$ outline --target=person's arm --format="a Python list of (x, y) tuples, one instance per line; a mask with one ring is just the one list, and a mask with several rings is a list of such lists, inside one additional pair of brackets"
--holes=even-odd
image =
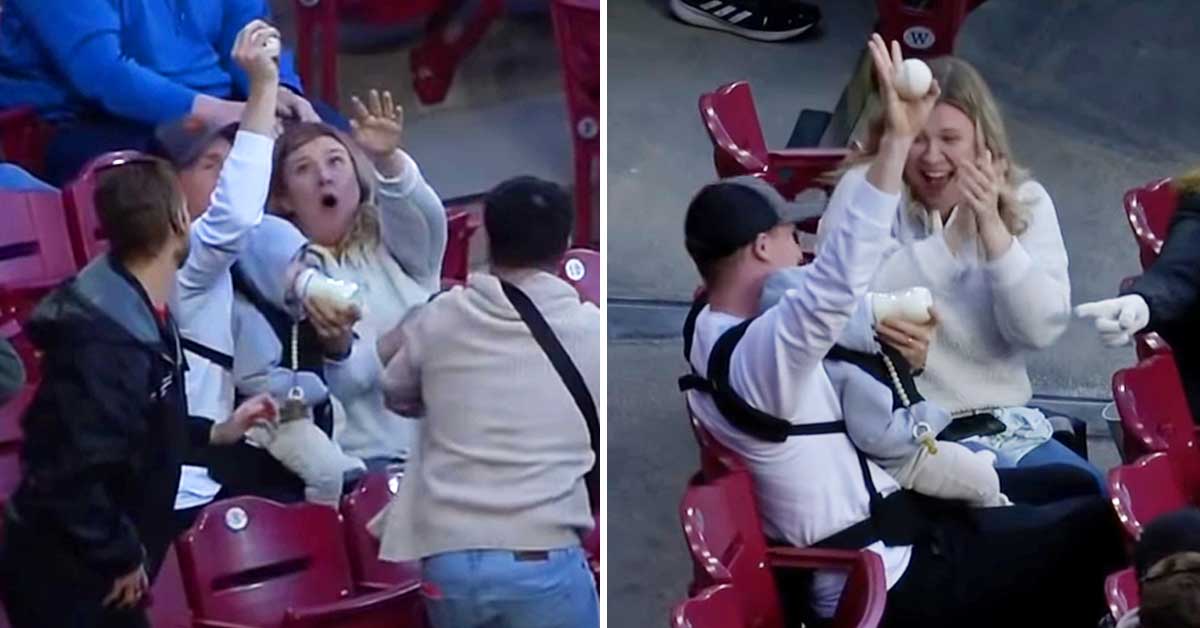
[(439, 197), (424, 179), (415, 161), (400, 148), (403, 125), (403, 110), (394, 104), (390, 92), (371, 90), (366, 104), (355, 96), (352, 100), (354, 138), (371, 159), (377, 173), (382, 236), (386, 248), (408, 275), (431, 291), (436, 291), (440, 286), (441, 267), (447, 240), (447, 225), (446, 210)]
[(1158, 331), (1184, 321), (1192, 321), (1200, 303), (1200, 194), (1182, 196), (1159, 257), (1128, 289), (1122, 291), (1122, 295), (1133, 294), (1140, 295), (1149, 307), (1149, 318), (1148, 331)]
[(386, 406), (395, 413), (410, 417), (421, 417), (424, 413), (421, 383), (421, 324), (422, 316), (408, 316), (394, 332), (399, 338), (395, 352), (388, 363), (382, 379), (382, 385)]
[[(247, 74), (233, 59), (231, 54), (238, 32), (253, 20), (273, 21), (268, 3), (264, 0), (220, 0), (222, 7), (222, 22), (218, 40), (213, 44), (220, 57), (220, 62), (232, 78), (238, 93), (244, 96), (250, 92), (250, 81)], [(279, 58), (280, 85), (300, 96), (304, 95), (301, 81), (295, 69), (294, 55), (290, 50), (284, 49)]]
[(1068, 273), (1068, 258), (1053, 203), (1043, 187), (1034, 181), (1024, 184), (1019, 192), (1021, 199), (1032, 206), (1028, 230), (1018, 238), (1013, 238), (1006, 251), (985, 264), (986, 275), (991, 286), (993, 298), (993, 313), (1002, 336), (1014, 345), (1033, 350), (1049, 347), (1065, 332), (1071, 316), (1070, 283)]
[(120, 38), (122, 26), (116, 5), (109, 0), (7, 0), (3, 11), (15, 13), (32, 33), (66, 82), (79, 94), (115, 116), (155, 125), (190, 113), (198, 92), (137, 63), (123, 53)]
[(19, 392), (25, 381), (25, 372), (20, 357), (7, 339), (0, 338), (0, 405), (7, 403)]
[(253, 84), (233, 146), (222, 168), (209, 208), (191, 226), (192, 251), (176, 277), (184, 298), (189, 293), (203, 293), (229, 270), (244, 246), (247, 234), (261, 222), (269, 190), (274, 143), (273, 134), (278, 83), (278, 70), (270, 54), (262, 44), (271, 37), (278, 37), (278, 31), (261, 22), (252, 22), (240, 33), (235, 56), (251, 75)]
[(331, 395), (340, 399), (362, 396), (369, 393), (378, 387), (384, 367), (378, 352), (376, 335), (365, 330), (353, 336), (348, 354), (344, 356), (327, 356), (325, 363), (325, 376)]

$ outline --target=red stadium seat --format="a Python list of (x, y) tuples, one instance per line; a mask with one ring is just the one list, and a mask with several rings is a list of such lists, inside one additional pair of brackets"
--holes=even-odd
[(1124, 197), (1124, 208), (1131, 229), (1139, 247), (1139, 256), (1143, 270), (1149, 268), (1158, 257), (1167, 236), (1169, 226), (1177, 205), (1177, 191), (1168, 177), (1127, 191)]
[(559, 276), (575, 287), (581, 299), (599, 306), (601, 294), (601, 261), (599, 252), (588, 249), (571, 249), (565, 254), (560, 266)]
[(385, 507), (396, 492), (401, 476), (378, 473), (372, 473), (363, 477), (356, 489), (342, 500), (341, 510), (345, 523), (346, 544), (356, 586), (360, 591), (379, 591), (399, 587), (407, 587), (421, 582), (420, 562), (394, 563), (378, 559), (380, 543), (367, 529), (367, 524)]
[(147, 613), (153, 628), (190, 628), (192, 624), (191, 613), (188, 606), (176, 551), (172, 546), (168, 551), (158, 575), (149, 594), (150, 598)]
[(690, 424), (699, 448), (702, 475), (707, 479), (715, 479), (731, 471), (748, 469), (740, 456), (715, 439), (711, 434), (699, 421), (689, 406), (688, 411)]
[(600, 206), (595, 202), (599, 179), (600, 134), (602, 129), (600, 115), (600, 0), (551, 0), (551, 11), (558, 48), (561, 56), (574, 153), (574, 192), (577, 215), (574, 240), (577, 246), (596, 242), (593, 232), (598, 231)]
[(1106, 598), (1110, 612), (1114, 620), (1119, 620), (1129, 611), (1140, 606), (1140, 594), (1135, 573), (1133, 568), (1127, 568), (1106, 577), (1105, 588)]
[(138, 151), (117, 151), (100, 155), (87, 162), (77, 177), (63, 188), (63, 195), (72, 247), (77, 265), (81, 268), (94, 258), (108, 249), (108, 244), (100, 226), (94, 198), (97, 174), (107, 168), (148, 158)]
[(774, 547), (768, 548), (764, 537), (749, 472), (737, 469), (704, 484), (695, 478), (687, 489), (680, 506), (680, 515), (685, 538), (692, 558), (694, 573), (691, 591), (699, 591), (708, 587), (725, 584), (733, 586), (746, 625), (767, 628), (783, 628), (784, 617), (775, 575), (782, 570), (804, 570), (831, 569), (849, 572), (846, 586), (829, 625), (838, 628), (864, 628), (878, 626), (883, 616), (887, 593), (886, 581), (881, 558), (872, 552)]
[(1131, 543), (1140, 538), (1144, 526), (1161, 515), (1191, 505), (1193, 501), (1170, 458), (1173, 454), (1153, 453), (1131, 464), (1115, 467), (1109, 471), (1108, 478), (1112, 502), (1121, 523)]
[(886, 41), (900, 41), (904, 57), (930, 58), (953, 54), (955, 39), (968, 13), (984, 0), (926, 0), (920, 3), (909, 0), (877, 0), (878, 17), (877, 30)]
[(1130, 368), (1119, 370), (1113, 376), (1113, 399), (1121, 418), (1127, 459), (1134, 460), (1150, 452), (1171, 452), (1174, 465), (1180, 468), (1180, 476), (1189, 492), (1200, 489), (1200, 449), (1197, 445), (1196, 429), (1173, 355), (1168, 353), (1153, 356)]
[(0, 213), (4, 226), (0, 231), (0, 318), (13, 318), (25, 320), (37, 302), (51, 290), (74, 274), (77, 269), (69, 244), (67, 226), (63, 211), (62, 199), (57, 191), (22, 191), (0, 190)]
[(732, 585), (720, 585), (705, 589), (676, 606), (671, 615), (671, 628), (748, 628), (749, 626), (742, 617), (736, 593)]
[(842, 149), (811, 148), (779, 150), (768, 150), (762, 131), (749, 84), (745, 80), (725, 85), (710, 93), (703, 94), (699, 100), (699, 110), (713, 147), (715, 169), (721, 178), (745, 175), (760, 176), (776, 187), (785, 198), (792, 199), (807, 188), (828, 187), (817, 178), (835, 169), (850, 153)]
[(451, 201), (447, 203), (447, 244), (443, 259), (442, 273), (443, 287), (465, 284), (470, 270), (470, 240), (482, 224), (481, 201), (475, 198), (465, 202), (457, 203)]
[(35, 175), (43, 172), (46, 148), (53, 133), (53, 128), (39, 117), (33, 107), (23, 106), (0, 110), (0, 145), (3, 149), (3, 160), (17, 164)]
[(339, 514), (329, 507), (307, 503), (284, 505), (256, 497), (242, 497), (211, 504), (203, 511), (194, 526), (176, 542), (184, 585), (197, 627), (253, 626), (257, 628), (337, 626), (345, 628), (370, 628), (401, 625), (420, 625), (424, 615), (418, 584), (355, 597), (353, 579)]

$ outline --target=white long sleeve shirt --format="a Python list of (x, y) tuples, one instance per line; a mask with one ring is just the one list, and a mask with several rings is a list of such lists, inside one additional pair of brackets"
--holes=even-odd
[[(247, 236), (262, 221), (271, 176), (274, 139), (250, 132), (239, 131), (222, 169), (208, 209), (190, 225), (190, 255), (178, 273), (170, 307), (178, 323), (181, 336), (229, 356), (233, 355), (234, 342), (232, 327), (234, 293), (229, 270), (246, 244)], [(234, 385), (231, 371), (190, 350), (187, 354), (186, 386), (189, 414), (223, 422), (231, 415), (234, 405)], [(203, 468), (184, 466), (176, 509), (193, 507), (210, 501), (220, 487)]]
[[(841, 203), (846, 219), (832, 234), (815, 261), (803, 270), (808, 277), (753, 322), (731, 356), (730, 384), (751, 406), (799, 425), (844, 419), (839, 397), (822, 363), (864, 294), (885, 246), (899, 196), (884, 194), (860, 177), (858, 183), (831, 201)], [(767, 536), (801, 547), (809, 546), (870, 517), (869, 497), (854, 447), (845, 434), (792, 437), (781, 443), (764, 441), (739, 431), (722, 416), (709, 395), (690, 391), (688, 401), (697, 417), (716, 439), (740, 455), (750, 468)], [(702, 377), (706, 374), (710, 351), (722, 333), (744, 320), (706, 307), (697, 318), (690, 363)], [(817, 572), (811, 593), (815, 612), (825, 617), (832, 616), (845, 579), (843, 573)], [(887, 547), (879, 541), (867, 548), (883, 557), (889, 588), (899, 580), (911, 559), (911, 546)], [(875, 486), (885, 496), (899, 489), (895, 480), (874, 463), (868, 463)]]
[[(924, 285), (931, 290), (940, 320), (918, 385), (922, 395), (958, 416), (980, 410), (1026, 405), (1033, 395), (1026, 362), (1027, 353), (1051, 346), (1065, 331), (1071, 316), (1068, 259), (1053, 203), (1042, 184), (1028, 180), (1017, 189), (1017, 198), (1031, 208), (1027, 231), (1014, 238), (1009, 250), (994, 260), (986, 261), (978, 236), (967, 240), (961, 250), (952, 253), (945, 240), (940, 213), (926, 211), (905, 195), (896, 211), (896, 220), (885, 240), (883, 256), (872, 277), (871, 290), (891, 291)], [(850, 194), (864, 176), (865, 166), (845, 173), (821, 222), (818, 238), (823, 247), (832, 230), (847, 216), (844, 204), (832, 202), (840, 195)]]

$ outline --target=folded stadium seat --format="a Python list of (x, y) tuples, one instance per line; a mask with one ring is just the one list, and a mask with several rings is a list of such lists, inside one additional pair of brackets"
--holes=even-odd
[(925, 0), (921, 3), (910, 0), (877, 0), (878, 20), (876, 29), (886, 41), (900, 41), (904, 58), (931, 58), (953, 54), (956, 37), (969, 12), (981, 4), (984, 0)]
[(344, 533), (339, 512), (325, 506), (306, 503), (286, 505), (255, 497), (241, 497), (210, 504), (176, 543), (185, 590), (196, 628), (226, 628), (243, 627), (266, 628), (376, 628), (423, 625), (424, 609), (417, 584), (356, 596), (351, 567), (344, 543)]
[(1186, 489), (1177, 469), (1170, 458), (1173, 454), (1159, 452), (1144, 456), (1133, 463), (1116, 467), (1109, 471), (1108, 478), (1112, 504), (1123, 527), (1130, 547), (1140, 538), (1144, 526), (1159, 516), (1194, 504), (1195, 500)]
[[(697, 592), (709, 587), (726, 584), (732, 585), (746, 625), (764, 628), (782, 628), (785, 624), (783, 607), (776, 578), (801, 570), (831, 569), (847, 572), (847, 581), (834, 615), (828, 625), (835, 628), (865, 628), (878, 626), (883, 616), (887, 593), (886, 579), (881, 558), (872, 552), (781, 547), (767, 547), (749, 473), (745, 470), (734, 470), (706, 483), (697, 476), (689, 485), (680, 504), (680, 518), (693, 563), (694, 576), (690, 591)], [(804, 600), (790, 590), (787, 602), (801, 613), (806, 612)]]
[(581, 299), (599, 306), (601, 294), (601, 262), (600, 253), (590, 249), (575, 248), (566, 252), (560, 266), (559, 276), (574, 286)]
[(451, 200), (447, 205), (447, 243), (443, 259), (442, 274), (442, 287), (447, 288), (465, 284), (470, 271), (471, 257), (470, 240), (482, 224), (481, 201), (477, 199), (457, 204)]
[(1105, 586), (1105, 593), (1110, 613), (1114, 620), (1118, 620), (1131, 610), (1140, 606), (1140, 594), (1134, 569), (1130, 567), (1109, 575), (1106, 579)]
[(1143, 270), (1149, 268), (1157, 258), (1166, 239), (1170, 223), (1177, 205), (1178, 194), (1170, 178), (1164, 178), (1127, 191), (1124, 197), (1124, 208), (1129, 224), (1139, 248), (1139, 257)]
[(159, 573), (149, 594), (149, 605), (147, 612), (152, 628), (190, 628), (192, 624), (190, 611), (188, 607), (176, 550), (172, 547), (169, 549)]
[(34, 190), (24, 191), (0, 190), (0, 213), (4, 226), (0, 231), (0, 317), (25, 320), (38, 301), (54, 288), (74, 274), (77, 269), (69, 246), (68, 233), (61, 196), (57, 191)]
[(600, 134), (602, 130), (600, 117), (600, 0), (551, 0), (551, 12), (556, 39), (561, 59), (571, 131), (574, 159), (574, 193), (577, 216), (574, 241), (579, 245), (597, 242), (594, 232), (598, 233), (600, 210), (593, 192), (599, 185)]
[(367, 523), (386, 507), (398, 488), (401, 476), (382, 473), (369, 473), (363, 477), (354, 491), (342, 499), (340, 510), (343, 517), (347, 549), (356, 588), (363, 592), (381, 591), (398, 587), (408, 587), (421, 582), (421, 570), (419, 561), (396, 563), (379, 560), (380, 542), (367, 529)]
[(1112, 378), (1113, 400), (1120, 415), (1127, 459), (1134, 460), (1151, 452), (1171, 452), (1175, 466), (1179, 467), (1189, 494), (1200, 488), (1200, 451), (1197, 447), (1195, 425), (1172, 353), (1164, 353), (1141, 361), (1135, 366), (1117, 371)]

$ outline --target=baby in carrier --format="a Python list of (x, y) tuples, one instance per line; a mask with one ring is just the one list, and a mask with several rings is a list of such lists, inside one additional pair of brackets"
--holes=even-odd
[[(1005, 506), (1012, 504), (1000, 490), (994, 455), (987, 451), (975, 452), (958, 443), (934, 439), (952, 420), (947, 412), (922, 398), (917, 390), (910, 365), (898, 352), (877, 340), (874, 331), (876, 317), (901, 316), (918, 323), (928, 320), (928, 300), (922, 303), (921, 290), (892, 294), (867, 293), (824, 361), (824, 367), (840, 398), (848, 436), (854, 445), (893, 476), (902, 487), (931, 497), (960, 500), (979, 507)], [(778, 270), (766, 280), (760, 302), (760, 312), (773, 305), (790, 289), (800, 287), (805, 267)]]

